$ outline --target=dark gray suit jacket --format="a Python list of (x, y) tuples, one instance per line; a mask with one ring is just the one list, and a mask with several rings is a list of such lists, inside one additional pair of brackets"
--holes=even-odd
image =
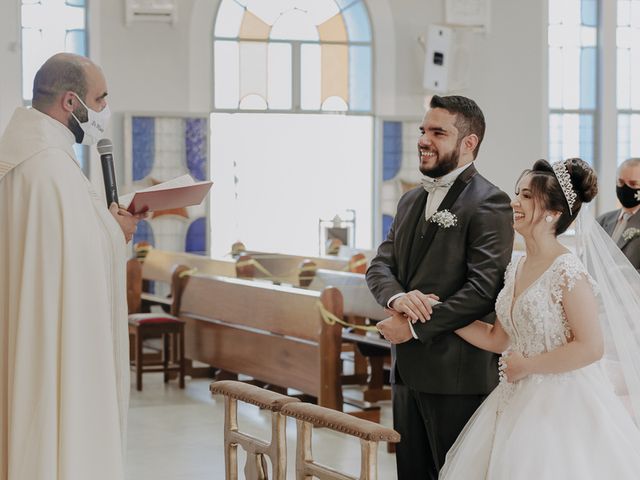
[[(626, 241), (622, 235), (617, 243), (618, 246), (640, 274), (640, 236), (635, 236), (633, 239)], [(614, 211), (608, 212), (598, 217), (597, 221), (609, 235), (612, 235), (621, 212), (621, 210), (619, 209)], [(629, 218), (626, 228), (635, 228), (640, 229), (640, 212), (639, 212)]]
[(411, 388), (427, 393), (446, 394), (487, 394), (497, 385), (497, 356), (470, 345), (455, 334), (455, 330), (493, 313), (496, 297), (503, 285), (504, 272), (510, 260), (513, 243), (513, 220), (509, 197), (479, 174), (472, 164), (455, 181), (437, 210), (447, 209), (457, 216), (457, 226), (444, 229), (433, 223), (429, 223), (422, 240), (415, 236), (416, 228), (424, 217), (427, 194), (421, 186), (408, 192), (399, 201), (396, 215), (387, 238), (381, 245), (366, 274), (368, 286), (379, 303), (383, 306), (395, 294), (416, 289), (424, 293), (436, 293), (443, 303), (435, 306), (431, 320), (424, 324), (416, 323), (415, 330), (419, 340), (414, 339), (391, 348), (395, 364), (403, 382)]

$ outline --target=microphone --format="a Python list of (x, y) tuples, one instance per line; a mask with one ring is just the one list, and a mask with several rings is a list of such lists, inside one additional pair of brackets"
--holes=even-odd
[(118, 203), (118, 197), (115, 174), (113, 160), (113, 145), (110, 139), (104, 138), (97, 143), (97, 149), (100, 155), (107, 204), (108, 208), (113, 202)]

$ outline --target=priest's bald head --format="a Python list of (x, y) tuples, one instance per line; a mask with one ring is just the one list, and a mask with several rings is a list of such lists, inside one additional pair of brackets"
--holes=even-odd
[(87, 123), (90, 112), (88, 108), (99, 115), (107, 105), (106, 99), (107, 93), (106, 79), (100, 67), (86, 57), (69, 53), (59, 53), (48, 59), (40, 68), (34, 77), (32, 104), (34, 108), (48, 115), (66, 125), (73, 133), (78, 143), (87, 143), (85, 136), (85, 130), (79, 125)]

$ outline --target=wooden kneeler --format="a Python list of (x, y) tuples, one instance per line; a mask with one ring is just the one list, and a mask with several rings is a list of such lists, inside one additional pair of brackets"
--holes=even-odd
[[(309, 480), (316, 477), (326, 480), (377, 480), (377, 446), (380, 441), (395, 443), (400, 442), (400, 434), (394, 430), (373, 422), (354, 417), (345, 413), (311, 404), (305, 403), (289, 403), (282, 408), (281, 414), (295, 418), (297, 423), (296, 474), (296, 480)], [(355, 477), (344, 474), (315, 462), (312, 453), (312, 431), (314, 426), (326, 428), (360, 438), (361, 448), (361, 468), (359, 477)]]
[[(244, 472), (245, 480), (265, 480), (269, 478), (265, 455), (270, 457), (273, 470), (273, 480), (285, 480), (287, 464), (286, 455), (286, 417), (280, 413), (281, 409), (288, 404), (299, 402), (299, 399), (290, 397), (260, 388), (253, 385), (235, 381), (220, 381), (211, 383), (210, 390), (213, 394), (225, 395), (225, 405), (224, 445), (225, 453), (225, 480), (238, 480), (238, 469), (237, 448), (239, 444), (247, 453), (247, 457)], [(238, 431), (237, 410), (237, 400), (255, 405), (263, 409), (271, 411), (272, 427), (271, 439), (269, 443), (242, 432)]]

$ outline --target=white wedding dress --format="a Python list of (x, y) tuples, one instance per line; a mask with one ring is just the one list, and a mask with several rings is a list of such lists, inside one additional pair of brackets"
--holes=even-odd
[[(469, 421), (448, 453), (439, 478), (453, 480), (569, 480), (640, 479), (640, 432), (607, 377), (601, 361), (583, 368), (563, 374), (531, 375), (516, 383), (501, 382), (483, 403)], [(510, 263), (505, 275), (505, 286), (497, 298), (496, 313), (511, 340), (511, 349), (529, 357), (562, 347), (572, 335), (561, 305), (564, 286), (570, 291), (580, 277), (591, 279), (579, 259), (571, 253), (560, 255), (533, 284), (514, 299), (514, 279), (518, 262)]]

